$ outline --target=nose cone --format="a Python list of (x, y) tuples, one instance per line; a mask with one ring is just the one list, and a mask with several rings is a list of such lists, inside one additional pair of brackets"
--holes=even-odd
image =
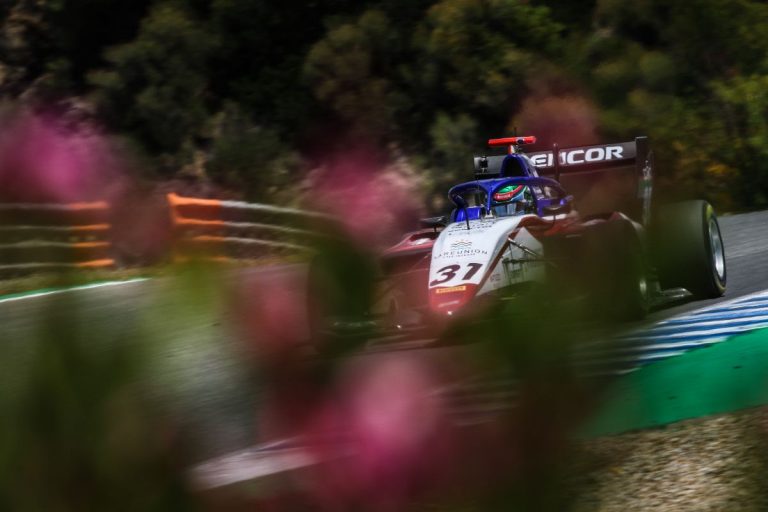
[(461, 285), (445, 287), (434, 287), (429, 290), (429, 303), (431, 311), (439, 315), (451, 316), (464, 307), (475, 295), (479, 285), (467, 283)]

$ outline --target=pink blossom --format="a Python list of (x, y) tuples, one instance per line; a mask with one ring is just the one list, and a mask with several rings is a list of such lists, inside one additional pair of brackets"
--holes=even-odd
[(440, 384), (439, 373), (431, 362), (417, 356), (398, 354), (374, 361), (351, 363), (342, 375), (335, 393), (309, 424), (307, 436), (319, 460), (325, 461), (312, 476), (312, 493), (320, 506), (328, 510), (347, 510), (355, 506), (377, 511), (402, 510), (417, 494), (442, 475), (451, 455), (450, 423), (442, 396), (439, 392)]
[(74, 131), (64, 126), (51, 116), (37, 116), (27, 113), (15, 113), (4, 117), (0, 131), (0, 192), (4, 201), (32, 202), (72, 202), (103, 199), (109, 190), (113, 188), (119, 177), (117, 161), (105, 138), (93, 132)]
[(416, 178), (402, 161), (392, 165), (383, 165), (361, 152), (353, 152), (337, 158), (324, 167), (314, 171), (307, 181), (308, 191), (306, 195), (310, 205), (337, 217), (342, 223), (351, 238), (365, 247), (379, 247), (393, 240), (404, 231), (418, 214), (422, 200)]
[(273, 268), (268, 272), (255, 272), (243, 275), (237, 289), (234, 306), (237, 320), (242, 336), (259, 357), (269, 359), (294, 350), (307, 339), (306, 294), (305, 274), (297, 264)]
[(579, 96), (548, 96), (534, 95), (524, 101), (521, 110), (515, 119), (515, 124), (521, 128), (525, 135), (533, 135), (537, 137), (539, 143), (548, 146), (557, 142), (561, 147), (580, 145), (596, 144), (600, 142), (598, 135), (598, 112), (596, 108), (589, 100)]

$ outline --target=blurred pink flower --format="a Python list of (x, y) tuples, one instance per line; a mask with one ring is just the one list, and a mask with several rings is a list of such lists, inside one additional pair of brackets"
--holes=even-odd
[(390, 242), (401, 234), (417, 216), (421, 209), (422, 198), (415, 175), (402, 158), (394, 164), (383, 165), (366, 156), (364, 152), (358, 151), (336, 158), (328, 165), (312, 172), (307, 181), (308, 189), (307, 199), (311, 206), (339, 218), (350, 237), (365, 247), (374, 248)]
[(526, 134), (535, 135), (542, 148), (548, 147), (557, 142), (562, 147), (581, 145), (596, 144), (600, 142), (598, 135), (598, 110), (592, 102), (582, 96), (557, 96), (533, 95), (523, 102), (521, 110), (515, 118), (514, 124), (521, 127)]
[(102, 199), (114, 188), (120, 175), (118, 162), (104, 137), (91, 130), (74, 131), (66, 127), (51, 116), (34, 115), (27, 113), (5, 114), (0, 127), (0, 194), (3, 201), (34, 202), (71, 202)]
[(307, 302), (304, 272), (298, 265), (286, 265), (281, 267), (274, 267), (267, 271), (244, 273), (240, 274), (233, 307), (241, 335), (258, 357), (268, 360), (279, 357), (287, 351), (293, 351), (308, 338), (305, 302)]
[(306, 272), (297, 265), (286, 265), (272, 268), (268, 271), (243, 272), (239, 274), (231, 304), (236, 329), (245, 355), (258, 372), (263, 392), (263, 402), (260, 406), (262, 421), (260, 435), (267, 439), (293, 437), (303, 426), (307, 417), (312, 415), (325, 391), (314, 384), (308, 371), (307, 352)]
[(168, 204), (165, 196), (153, 191), (139, 188), (132, 188), (127, 181), (126, 186), (120, 187), (111, 194), (111, 225), (112, 245), (116, 253), (120, 255), (121, 264), (130, 266), (134, 265), (142, 266), (165, 262), (172, 249), (173, 239), (172, 225), (168, 210)]
[(438, 391), (440, 387), (439, 371), (432, 363), (420, 357), (400, 353), (363, 362), (350, 361), (347, 370), (342, 373), (336, 392), (308, 425), (306, 436), (318, 460), (326, 461), (312, 475), (312, 493), (319, 507), (326, 510), (357, 510), (390, 511), (401, 510), (419, 493), (444, 474), (444, 469), (452, 457), (451, 428), (444, 401)]

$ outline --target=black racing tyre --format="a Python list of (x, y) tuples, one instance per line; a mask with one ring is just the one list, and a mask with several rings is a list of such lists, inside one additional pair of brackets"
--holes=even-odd
[(316, 254), (310, 262), (307, 272), (306, 303), (308, 334), (308, 341), (321, 355), (333, 357), (347, 353), (362, 344), (375, 328), (370, 312), (373, 294), (376, 269), (367, 253), (350, 244), (339, 244), (333, 245), (329, 244)]
[(718, 222), (712, 205), (702, 200), (693, 200), (666, 205), (660, 209), (652, 227), (654, 250), (654, 259), (659, 270), (661, 285), (665, 288), (685, 288), (698, 299), (721, 297), (725, 293), (727, 276), (724, 246)]
[(585, 232), (585, 260), (590, 262), (589, 282), (588, 283), (593, 299), (593, 306), (598, 314), (612, 320), (627, 321), (641, 320), (647, 315), (650, 305), (650, 295), (652, 286), (647, 254), (640, 234), (629, 220), (615, 220), (594, 226)]
[(323, 264), (316, 255), (309, 263), (307, 274), (306, 301), (307, 326), (308, 328), (310, 341), (314, 344), (322, 337), (322, 333), (326, 331), (329, 327), (328, 316), (333, 313), (328, 311), (329, 307), (329, 302), (319, 300), (319, 297), (324, 297), (324, 292), (327, 287), (328, 278)]

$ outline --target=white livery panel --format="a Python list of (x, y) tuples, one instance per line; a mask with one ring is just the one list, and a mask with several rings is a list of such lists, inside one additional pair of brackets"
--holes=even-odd
[[(453, 223), (443, 230), (433, 246), (429, 277), (429, 287), (431, 291), (437, 289), (436, 293), (477, 289), (479, 295), (514, 284), (543, 278), (544, 270), (541, 262), (523, 262), (533, 256), (514, 245), (506, 243), (509, 237), (515, 231), (522, 220), (533, 215), (522, 215), (513, 217), (479, 219), (469, 221), (469, 226), (464, 222)], [(514, 241), (536, 254), (541, 254), (542, 244), (523, 227), (514, 236)]]

